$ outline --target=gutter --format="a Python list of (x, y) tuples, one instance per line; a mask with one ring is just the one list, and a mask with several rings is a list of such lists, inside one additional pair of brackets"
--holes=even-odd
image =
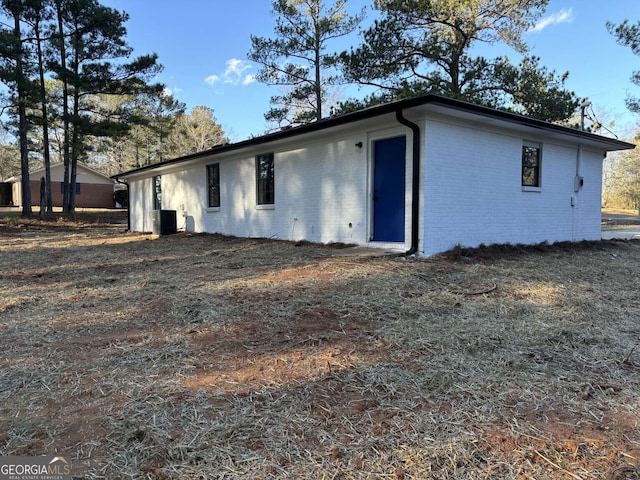
[(409, 250), (403, 256), (410, 256), (416, 254), (418, 250), (419, 238), (419, 224), (420, 210), (419, 206), (420, 178), (420, 140), (421, 134), (419, 126), (405, 118), (401, 109), (395, 111), (398, 122), (408, 127), (412, 130), (412, 137), (413, 145), (412, 152), (413, 156), (412, 167), (412, 193), (411, 222), (411, 246)]
[(554, 124), (509, 112), (494, 109), (438, 95), (429, 94), (422, 96), (409, 98), (333, 117), (329, 117), (318, 121), (235, 143), (220, 145), (204, 151), (142, 167), (112, 176), (111, 178), (126, 176), (205, 157), (262, 145), (268, 143), (347, 124), (408, 109), (430, 105), (486, 117), (548, 132), (553, 132), (600, 143), (601, 147), (608, 150), (618, 150), (633, 149), (635, 145), (622, 141), (600, 136), (592, 133)]

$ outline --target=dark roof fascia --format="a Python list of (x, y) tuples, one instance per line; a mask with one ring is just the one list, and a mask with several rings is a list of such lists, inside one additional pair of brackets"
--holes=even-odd
[(417, 97), (372, 107), (333, 117), (328, 117), (315, 122), (295, 127), (286, 128), (276, 132), (253, 138), (236, 143), (220, 145), (204, 151), (139, 168), (112, 176), (115, 179), (162, 167), (194, 160), (215, 154), (219, 154), (267, 143), (350, 123), (394, 112), (401, 109), (422, 105), (430, 102), (424, 99), (431, 96)]
[(473, 113), (514, 123), (529, 127), (550, 131), (555, 131), (560, 133), (590, 141), (608, 145), (617, 150), (635, 149), (635, 144), (612, 138), (599, 135), (586, 131), (549, 122), (503, 110), (495, 109), (446, 97), (434, 95), (436, 99), (427, 103), (438, 104), (469, 113)]
[(139, 168), (111, 176), (115, 180), (142, 172), (206, 157), (212, 155), (229, 152), (318, 131), (391, 113), (398, 111), (430, 104), (439, 105), (469, 113), (476, 114), (547, 131), (552, 131), (594, 142), (608, 145), (617, 150), (631, 149), (636, 148), (633, 144), (584, 131), (509, 112), (446, 97), (437, 95), (424, 95), (426, 96), (413, 97), (381, 105), (375, 106), (333, 117), (329, 117), (309, 124), (285, 129), (272, 133), (235, 143), (216, 146), (211, 149)]

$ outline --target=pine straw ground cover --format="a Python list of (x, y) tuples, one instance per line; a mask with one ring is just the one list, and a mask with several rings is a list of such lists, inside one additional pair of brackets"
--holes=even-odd
[(23, 222), (7, 216), (0, 225), (0, 455), (60, 454), (71, 461), (75, 478), (100, 479), (454, 479), (639, 479), (640, 460), (640, 242), (613, 242), (531, 249), (508, 248), (461, 251), (429, 260), (342, 256), (345, 251), (318, 245), (180, 234), (161, 238), (122, 233), (122, 226), (64, 220)]

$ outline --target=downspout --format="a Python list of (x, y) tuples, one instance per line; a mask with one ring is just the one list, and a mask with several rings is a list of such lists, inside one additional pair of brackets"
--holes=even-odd
[(572, 206), (576, 206), (577, 202), (577, 194), (580, 192), (584, 185), (584, 179), (581, 173), (581, 168), (583, 153), (583, 149), (582, 144), (579, 144), (578, 147), (576, 161), (576, 174), (574, 178), (574, 192), (576, 195), (572, 196)]
[(581, 169), (583, 153), (583, 148), (582, 144), (578, 144), (576, 160), (576, 173), (574, 179), (574, 192), (571, 197), (572, 217), (572, 229), (571, 233), (572, 237), (572, 241), (577, 241), (576, 231), (577, 215), (576, 208), (579, 203), (579, 193), (584, 184), (584, 180), (581, 174)]
[(582, 144), (579, 144), (578, 147), (576, 162), (576, 177), (575, 182), (574, 189), (576, 193), (583, 187), (583, 179), (581, 175), (581, 168), (583, 153), (583, 149)]
[(129, 191), (129, 184), (120, 180), (119, 178), (115, 178), (116, 182), (118, 183), (126, 186), (127, 194), (127, 232), (131, 232), (131, 215)]
[(403, 256), (409, 256), (414, 255), (418, 251), (419, 237), (419, 221), (420, 211), (419, 207), (420, 179), (420, 129), (418, 125), (410, 121), (403, 116), (402, 110), (396, 110), (396, 118), (398, 122), (408, 127), (412, 130), (413, 149), (412, 176), (412, 196), (411, 219), (411, 247)]

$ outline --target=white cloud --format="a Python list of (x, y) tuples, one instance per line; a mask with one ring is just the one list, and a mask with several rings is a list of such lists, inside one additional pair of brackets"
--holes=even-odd
[(256, 82), (256, 80), (255, 75), (248, 74), (250, 75), (246, 75), (243, 80), (242, 83), (243, 86), (246, 86), (252, 83)]
[(546, 28), (550, 26), (562, 23), (571, 23), (574, 19), (573, 12), (571, 8), (567, 9), (563, 9), (558, 12), (545, 17), (540, 20), (529, 32), (541, 32)]
[(206, 83), (213, 86), (219, 83), (229, 84), (234, 86), (241, 85), (245, 86), (255, 82), (255, 76), (247, 72), (253, 67), (248, 61), (233, 58), (226, 61), (226, 67), (224, 72), (220, 75), (210, 75), (205, 80)]
[(224, 73), (225, 83), (230, 83), (236, 85), (240, 83), (241, 79), (246, 71), (251, 68), (251, 65), (246, 61), (234, 58), (227, 61), (226, 63), (227, 67)]
[(213, 86), (220, 81), (220, 77), (216, 75), (211, 75), (205, 78), (205, 82), (210, 85)]
[(163, 95), (166, 96), (171, 96), (175, 94), (181, 93), (183, 91), (182, 89), (177, 87), (171, 88), (165, 86), (163, 90)]

